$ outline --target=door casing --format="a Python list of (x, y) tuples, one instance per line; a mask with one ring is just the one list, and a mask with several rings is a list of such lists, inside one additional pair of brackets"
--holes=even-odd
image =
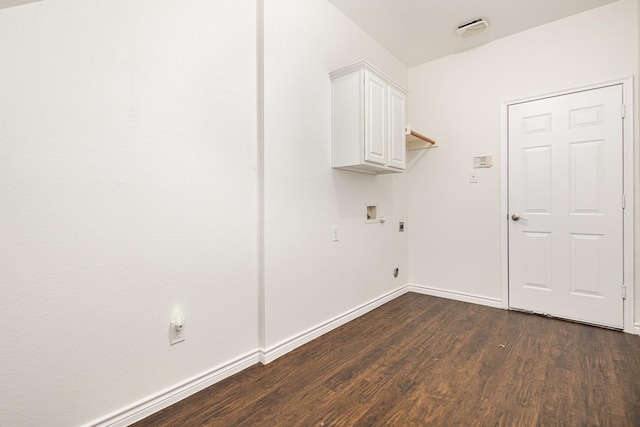
[(623, 100), (625, 107), (625, 118), (623, 122), (623, 183), (625, 198), (625, 207), (623, 215), (623, 245), (624, 285), (626, 285), (626, 298), (623, 303), (624, 317), (624, 332), (634, 333), (634, 241), (635, 237), (634, 226), (634, 122), (633, 76), (622, 79), (618, 79), (580, 87), (519, 99), (501, 102), (500, 139), (500, 169), (501, 261), (501, 296), (502, 308), (509, 309), (509, 264), (508, 225), (509, 218), (508, 177), (508, 107), (513, 104), (531, 101), (609, 86), (616, 84), (622, 84)]

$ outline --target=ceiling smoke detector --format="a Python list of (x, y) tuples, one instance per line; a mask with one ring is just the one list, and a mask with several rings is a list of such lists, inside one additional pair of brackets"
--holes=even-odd
[(457, 29), (457, 35), (464, 38), (476, 35), (481, 33), (485, 31), (489, 28), (489, 23), (483, 19), (479, 18), (461, 25)]

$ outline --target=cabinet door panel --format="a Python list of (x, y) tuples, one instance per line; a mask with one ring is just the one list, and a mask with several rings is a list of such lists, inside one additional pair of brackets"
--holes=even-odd
[(365, 98), (365, 151), (364, 155), (365, 161), (383, 165), (387, 164), (387, 156), (386, 143), (387, 131), (385, 121), (386, 109), (386, 85), (384, 81), (378, 77), (367, 71), (365, 74), (365, 85), (366, 89)]
[(405, 117), (405, 95), (396, 89), (388, 87), (389, 113), (389, 127), (388, 131), (389, 161), (389, 166), (395, 168), (404, 170), (406, 165), (406, 147), (404, 129)]

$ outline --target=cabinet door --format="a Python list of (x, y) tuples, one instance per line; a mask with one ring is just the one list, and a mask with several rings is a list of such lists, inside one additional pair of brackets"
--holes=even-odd
[(366, 70), (365, 75), (365, 132), (364, 157), (365, 161), (383, 165), (387, 165), (387, 154), (386, 141), (387, 137), (386, 118), (386, 112), (387, 108), (386, 99), (386, 90), (387, 86), (384, 81)]
[(405, 95), (401, 92), (391, 87), (388, 88), (389, 128), (388, 131), (389, 161), (388, 165), (391, 167), (404, 170), (406, 165), (406, 146), (404, 130), (405, 117)]

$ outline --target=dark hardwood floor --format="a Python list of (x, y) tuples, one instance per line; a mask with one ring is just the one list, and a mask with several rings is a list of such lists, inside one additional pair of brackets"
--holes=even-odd
[(409, 293), (321, 337), (265, 366), (256, 365), (139, 422), (135, 426), (526, 426), (640, 426), (640, 336), (527, 314)]

